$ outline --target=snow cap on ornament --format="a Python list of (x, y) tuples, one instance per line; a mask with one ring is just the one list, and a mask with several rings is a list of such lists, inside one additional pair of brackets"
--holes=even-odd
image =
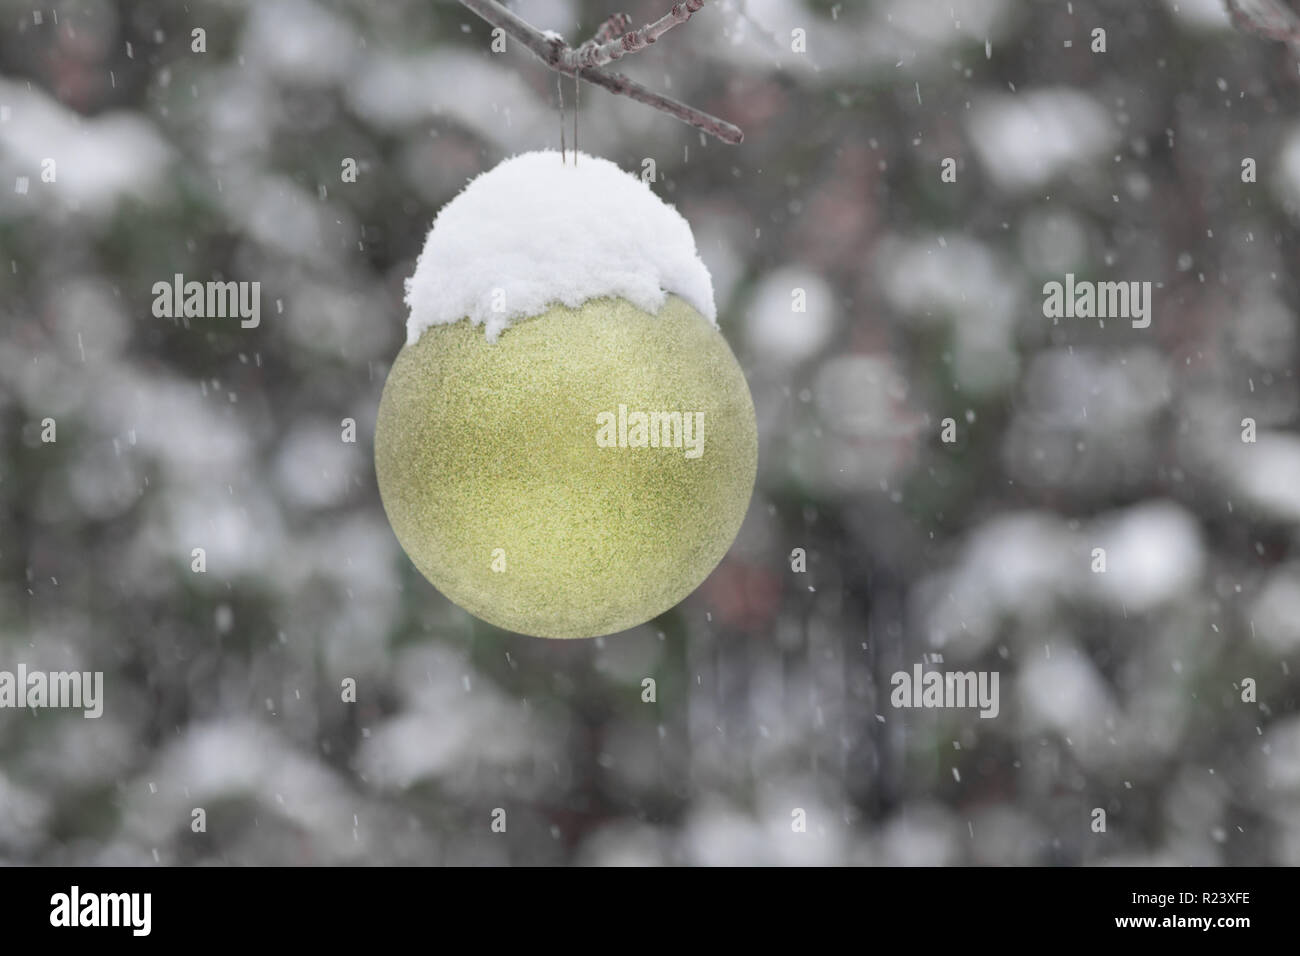
[(525, 153), (505, 161), (474, 179), (438, 213), (411, 278), (406, 281), (407, 345), (414, 345), (427, 328), (468, 320), (484, 327), (487, 340), (493, 342), (515, 321), (544, 314), (557, 304), (573, 308), (600, 297), (622, 298), (646, 312), (657, 314), (671, 292), (682, 299), (717, 327), (711, 276), (698, 254), (689, 223), (642, 180), (604, 159), (579, 153), (576, 164), (549, 150)]

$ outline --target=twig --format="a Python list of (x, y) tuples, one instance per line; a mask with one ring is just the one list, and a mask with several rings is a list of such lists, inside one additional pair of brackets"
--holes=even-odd
[[(628, 19), (621, 15), (606, 20), (593, 39), (575, 50), (557, 34), (541, 32), (495, 0), (460, 0), (461, 4), (517, 41), (552, 70), (588, 82), (658, 109), (727, 143), (737, 144), (743, 141), (743, 132), (731, 123), (653, 91), (622, 74), (604, 70), (583, 61), (584, 51), (597, 51), (627, 41), (628, 37), (641, 37), (645, 41), (635, 40), (624, 52), (642, 49), (676, 24), (685, 20), (703, 5), (704, 0), (685, 0), (674, 5), (673, 11), (654, 23), (614, 41), (608, 38), (627, 26)], [(679, 9), (687, 12), (677, 19)]]
[(580, 46), (575, 54), (584, 68), (601, 67), (619, 59), (626, 54), (643, 50), (672, 28), (689, 20), (704, 4), (704, 0), (687, 0), (675, 3), (671, 10), (657, 21), (646, 25), (641, 30), (628, 32), (617, 38), (601, 41), (599, 37)]
[(604, 43), (614, 39), (626, 32), (631, 22), (631, 18), (626, 13), (616, 13), (606, 20), (597, 31), (591, 42)]
[(1287, 43), (1293, 52), (1300, 56), (1300, 17), (1280, 0), (1225, 0), (1229, 14), (1235, 25), (1241, 30), (1255, 33), (1268, 39)]
[(732, 124), (666, 96), (654, 92), (622, 74), (600, 70), (582, 71), (582, 80), (602, 87), (613, 93), (626, 96), (638, 102), (651, 106), (703, 131), (727, 143), (735, 145), (743, 142), (743, 132)]

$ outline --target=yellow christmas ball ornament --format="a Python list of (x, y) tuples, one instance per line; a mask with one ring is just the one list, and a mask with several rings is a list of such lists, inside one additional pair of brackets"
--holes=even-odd
[(591, 637), (635, 627), (676, 605), (703, 581), (729, 549), (747, 510), (756, 471), (757, 439), (753, 405), (743, 373), (716, 325), (711, 283), (684, 219), (640, 181), (603, 160), (583, 155), (565, 165), (557, 152), (517, 156), (478, 178), (440, 212), (407, 289), (408, 338), (385, 383), (375, 431), (376, 472), (384, 507), (400, 544), (420, 572), (448, 598), (477, 617), (508, 630), (550, 638)]

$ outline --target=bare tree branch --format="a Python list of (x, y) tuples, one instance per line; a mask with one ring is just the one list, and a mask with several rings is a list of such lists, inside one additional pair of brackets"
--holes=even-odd
[(600, 86), (613, 93), (623, 95), (638, 102), (651, 106), (703, 131), (724, 142), (734, 145), (743, 142), (743, 132), (732, 124), (661, 94), (652, 91), (626, 76), (619, 73), (600, 70), (583, 70), (580, 75), (582, 80)]
[(592, 41), (587, 42), (604, 43), (613, 40), (625, 33), (632, 20), (626, 13), (616, 13), (609, 18), (598, 30)]
[[(552, 70), (593, 84), (653, 107), (730, 144), (743, 142), (743, 132), (731, 123), (653, 91), (624, 75), (589, 65), (581, 58), (612, 46), (629, 43), (617, 56), (644, 48), (677, 23), (684, 22), (703, 5), (704, 0), (687, 0), (674, 4), (673, 10), (658, 21), (615, 40), (609, 39), (628, 26), (628, 18), (623, 15), (612, 17), (603, 24), (593, 39), (576, 50), (555, 33), (539, 31), (496, 0), (460, 0), (461, 4), (517, 41)], [(609, 63), (616, 56), (600, 62)]]
[(1268, 39), (1287, 43), (1293, 52), (1300, 56), (1300, 16), (1281, 0), (1225, 0), (1230, 15), (1235, 25), (1241, 30), (1255, 33)]
[(575, 53), (583, 69), (604, 66), (631, 52), (638, 52), (654, 42), (670, 29), (689, 20), (704, 4), (704, 0), (686, 0), (674, 3), (671, 10), (657, 21), (646, 25), (641, 30), (624, 33), (621, 37), (600, 42), (598, 33), (596, 42), (584, 43)]

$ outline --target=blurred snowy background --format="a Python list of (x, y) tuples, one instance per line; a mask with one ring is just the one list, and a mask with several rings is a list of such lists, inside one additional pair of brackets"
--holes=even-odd
[[(1284, 46), (1234, 32), (1218, 0), (923, 0), (718, 2), (623, 67), (632, 75), (741, 125), (746, 144), (727, 148), (649, 108), (584, 87), (582, 146), (633, 171), (655, 159), (658, 191), (688, 217), (714, 279), (723, 328), (746, 369), (758, 410), (762, 453), (753, 507), (731, 555), (694, 597), (649, 626), (599, 641), (549, 642), (496, 631), (456, 609), (414, 572), (388, 528), (375, 487), (369, 435), (386, 370), (403, 342), (402, 289), (434, 214), (469, 178), (519, 150), (559, 146), (554, 77), (519, 49), (491, 56), (488, 26), (455, 4), (430, 0), (0, 1), (0, 666), (105, 671), (105, 715), (0, 710), (0, 863), (247, 863), (1300, 864), (1300, 450), (1297, 357), (1300, 77)], [(892, 709), (889, 675), (937, 652), (946, 667), (1000, 672), (1001, 714)], [(1154, 323), (1043, 318), (1041, 284), (1064, 274), (1155, 283)], [(153, 318), (151, 286), (174, 276), (262, 282), (263, 324)], [(667, 0), (518, 0), (518, 13), (577, 42), (619, 8), (641, 23), (667, 10)], [(360, 423), (356, 445), (339, 441), (345, 417)], [(1092, 548), (1107, 548), (1107, 573), (1091, 573)], [(792, 549), (807, 549), (807, 573), (790, 571)], [(1090, 52), (1093, 28), (1107, 30), (1107, 53)], [(507, 810), (507, 834), (490, 832), (493, 809)], [(57, 420), (57, 444), (40, 442), (44, 418)], [(191, 549), (202, 546), (208, 573), (191, 573)], [(943, 158), (956, 159), (957, 183), (940, 182)], [(642, 678), (656, 678), (657, 702), (641, 702)], [(1258, 183), (1240, 181), (1245, 157), (1257, 161)], [(340, 701), (346, 677), (358, 683), (358, 703)], [(805, 290), (807, 313), (791, 314), (792, 290)], [(358, 162), (357, 182), (340, 181), (343, 159)], [(1244, 417), (1257, 421), (1258, 442), (1242, 442)]]

